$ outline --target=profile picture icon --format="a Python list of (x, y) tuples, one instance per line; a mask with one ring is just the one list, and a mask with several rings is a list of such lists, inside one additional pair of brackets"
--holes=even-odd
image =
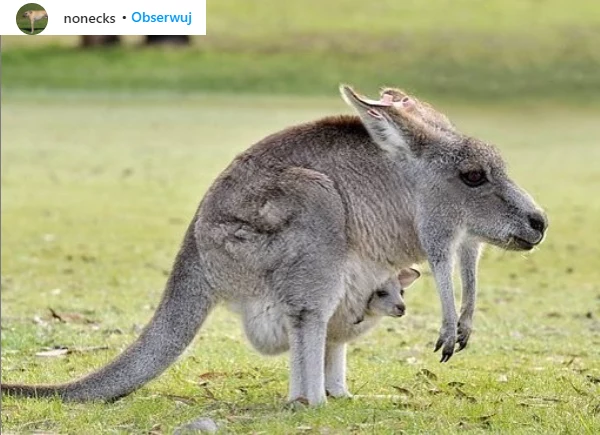
[(19, 29), (24, 33), (28, 35), (35, 35), (41, 33), (46, 28), (48, 21), (48, 15), (45, 9), (41, 5), (34, 3), (28, 3), (19, 8), (16, 17), (16, 22)]

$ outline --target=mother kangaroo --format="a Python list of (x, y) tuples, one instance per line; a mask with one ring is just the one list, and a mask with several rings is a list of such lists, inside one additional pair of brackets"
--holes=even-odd
[[(266, 300), (280, 312), (289, 336), (290, 358), (289, 400), (306, 399), (311, 406), (325, 402), (327, 377), (335, 377), (341, 394), (345, 394), (345, 344), (327, 338), (329, 322), (347, 321), (348, 314), (337, 311), (339, 306), (359, 306), (379, 286), (401, 269), (427, 260), (437, 283), (444, 318), (435, 350), (442, 349), (442, 363), (452, 356), (457, 343), (459, 350), (468, 345), (475, 303), (477, 263), (481, 244), (488, 243), (510, 250), (530, 250), (541, 242), (547, 227), (546, 216), (529, 195), (507, 176), (502, 158), (493, 146), (460, 132), (441, 112), (398, 89), (384, 89), (377, 100), (368, 99), (347, 86), (340, 86), (342, 97), (359, 115), (330, 117), (286, 129), (263, 139), (235, 158), (208, 190), (188, 228), (170, 274), (161, 303), (138, 339), (110, 364), (78, 380), (60, 385), (29, 385), (1, 384), (2, 393), (21, 396), (59, 396), (66, 400), (112, 400), (128, 394), (162, 373), (188, 346), (213, 307), (220, 302), (240, 304)], [(462, 306), (458, 317), (454, 302), (452, 275), (454, 260), (458, 260), (462, 281)]]

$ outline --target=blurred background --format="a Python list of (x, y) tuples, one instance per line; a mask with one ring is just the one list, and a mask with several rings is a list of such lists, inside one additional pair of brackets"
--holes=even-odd
[[(585, 0), (458, 0), (405, 1), (385, 0), (369, 3), (353, 0), (306, 0), (299, 2), (221, 0), (207, 2), (207, 37), (175, 38), (169, 42), (186, 46), (175, 49), (147, 49), (144, 37), (109, 37), (105, 38), (49, 37), (38, 38), (4, 37), (2, 42), (4, 66), (4, 89), (102, 90), (202, 92), (228, 92), (333, 95), (339, 82), (350, 82), (370, 91), (384, 84), (400, 84), (424, 96), (487, 100), (535, 98), (594, 100), (600, 91), (600, 49), (600, 14), (597, 2)], [(108, 50), (85, 50), (80, 47), (101, 44), (119, 46)], [(164, 42), (149, 38), (151, 44)]]
[[(155, 309), (183, 233), (206, 189), (234, 156), (268, 134), (294, 124), (350, 111), (338, 95), (338, 83), (348, 83), (364, 94), (374, 96), (381, 86), (399, 86), (445, 111), (461, 130), (497, 145), (508, 162), (509, 174), (547, 210), (550, 222), (547, 239), (536, 252), (526, 255), (490, 249), (483, 255), (474, 333), (467, 349), (442, 366), (432, 351), (440, 325), (439, 297), (426, 265), (420, 266), (425, 275), (406, 293), (407, 316), (399, 320), (384, 319), (382, 326), (350, 347), (349, 384), (356, 394), (412, 394), (402, 402), (342, 402), (310, 415), (280, 412), (287, 381), (287, 357), (259, 358), (247, 345), (239, 326), (227, 311), (217, 310), (186, 355), (154, 383), (110, 408), (101, 405), (73, 407), (56, 402), (3, 400), (2, 429), (13, 432), (100, 433), (162, 433), (202, 413), (226, 420), (231, 433), (289, 433), (294, 426), (307, 433), (449, 433), (470, 428), (505, 433), (600, 433), (600, 195), (600, 5), (594, 0), (382, 0), (371, 2), (352, 0), (210, 0), (207, 6), (207, 36), (183, 38), (129, 37), (2, 37), (1, 257), (2, 301), (2, 376), (5, 381), (54, 382), (67, 380), (101, 366), (134, 340)], [(63, 358), (41, 358), (35, 354), (57, 348), (77, 349)], [(419, 376), (425, 368), (438, 378)], [(449, 384), (462, 385), (461, 396)], [(184, 407), (171, 395), (184, 396)]]

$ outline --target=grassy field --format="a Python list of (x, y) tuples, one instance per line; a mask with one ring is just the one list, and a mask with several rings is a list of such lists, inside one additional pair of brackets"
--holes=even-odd
[[(351, 82), (363, 88), (373, 89), (385, 83), (400, 84), (422, 95), (456, 99), (500, 100), (539, 99), (593, 101), (600, 97), (600, 16), (594, 1), (530, 0), (450, 0), (411, 1), (383, 0), (373, 4), (355, 0), (284, 2), (273, 0), (250, 3), (237, 0), (208, 1), (207, 36), (194, 38), (193, 46), (187, 49), (139, 49), (140, 37), (126, 38), (125, 48), (83, 52), (75, 47), (79, 39), (75, 37), (49, 37), (39, 38), (3, 37), (3, 92), (15, 89), (122, 90), (138, 92), (160, 90), (182, 92), (233, 92), (307, 95), (329, 94), (340, 82)], [(37, 68), (30, 68), (33, 58)]]
[[(332, 401), (324, 408), (293, 412), (283, 408), (288, 380), (286, 357), (262, 358), (248, 347), (237, 323), (226, 310), (217, 310), (184, 356), (158, 380), (114, 404), (64, 404), (58, 401), (2, 399), (2, 433), (171, 433), (175, 427), (200, 416), (212, 417), (228, 433), (454, 433), (459, 432), (585, 434), (600, 433), (600, 247), (595, 243), (600, 217), (600, 178), (596, 163), (600, 161), (598, 108), (565, 106), (464, 106), (441, 104), (465, 131), (499, 144), (509, 162), (511, 174), (547, 208), (551, 223), (547, 241), (533, 254), (504, 253), (490, 248), (481, 265), (480, 300), (470, 347), (443, 366), (432, 351), (440, 322), (439, 302), (432, 278), (428, 274), (407, 293), (408, 316), (400, 320), (386, 319), (375, 332), (352, 345), (349, 355), (349, 388), (361, 398)], [(3, 96), (1, 264), (2, 276), (2, 380), (52, 383), (68, 380), (102, 366), (135, 338), (159, 300), (170, 265), (187, 224), (203, 192), (234, 155), (264, 135), (293, 123), (347, 110), (339, 99), (235, 96), (127, 96), (91, 94), (32, 95), (15, 92)], [(70, 354), (57, 356), (35, 356), (56, 347), (68, 347)], [(3, 72), (11, 73), (5, 60)]]

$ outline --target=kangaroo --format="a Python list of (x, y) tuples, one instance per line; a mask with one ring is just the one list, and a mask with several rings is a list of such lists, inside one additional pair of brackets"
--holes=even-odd
[(44, 10), (39, 10), (35, 11), (29, 10), (30, 11), (26, 11), (23, 15), (24, 18), (29, 18), (31, 26), (31, 34), (35, 33), (34, 32), (34, 23), (45, 18), (48, 18), (48, 13)]
[[(365, 294), (361, 299), (344, 298), (340, 303), (334, 316), (328, 322), (327, 340), (344, 343), (353, 340), (373, 327), (384, 316), (401, 317), (405, 312), (405, 306), (403, 298), (404, 289), (409, 287), (421, 274), (414, 269), (407, 268), (401, 270), (398, 275), (390, 278), (369, 294)], [(288, 329), (286, 322), (285, 307), (276, 301), (267, 299), (251, 299), (244, 301), (237, 301), (230, 304), (229, 308), (236, 313), (241, 315), (244, 330), (249, 341), (256, 350), (265, 355), (277, 355), (289, 350)]]
[[(185, 350), (217, 302), (276, 301), (286, 322), (290, 353), (289, 401), (306, 400), (311, 406), (326, 402), (326, 374), (344, 374), (346, 345), (327, 337), (329, 324), (341, 315), (338, 309), (343, 300), (364, 300), (396, 271), (427, 260), (435, 279), (442, 308), (442, 326), (434, 350), (442, 349), (441, 362), (449, 361), (456, 348), (463, 349), (469, 340), (476, 297), (476, 274), (480, 248), (485, 242), (508, 250), (529, 251), (542, 242), (548, 225), (546, 215), (530, 196), (508, 177), (503, 160), (494, 146), (460, 132), (446, 117), (429, 105), (396, 89), (384, 89), (376, 101), (360, 95), (348, 86), (340, 86), (342, 97), (359, 116), (334, 116), (296, 126), (268, 136), (237, 156), (208, 189), (188, 227), (158, 308), (138, 339), (111, 363), (81, 379), (59, 385), (1, 384), (2, 392), (20, 396), (58, 396), (65, 400), (80, 401), (98, 399), (113, 400), (128, 394), (162, 373)], [(456, 258), (462, 278), (462, 303), (459, 317), (454, 302), (452, 274)], [(343, 387), (345, 381), (337, 379), (332, 382)]]

